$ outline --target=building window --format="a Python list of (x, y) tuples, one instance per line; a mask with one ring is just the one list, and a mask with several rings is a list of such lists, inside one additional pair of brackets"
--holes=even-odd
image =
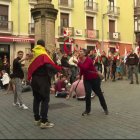
[(88, 16), (86, 17), (87, 25), (87, 29), (89, 30), (93, 30), (94, 26), (94, 17), (90, 17)]
[(93, 0), (87, 0), (86, 2), (86, 6), (89, 7), (93, 7)]
[(61, 13), (60, 20), (61, 18), (61, 27), (69, 27), (69, 14), (65, 13)]
[(63, 5), (68, 6), (68, 0), (60, 0), (60, 4)]
[(0, 20), (3, 21), (8, 21), (8, 6), (4, 5), (0, 5)]
[(4, 5), (0, 5), (0, 28), (8, 28), (8, 6)]
[(115, 21), (113, 20), (109, 20), (109, 31), (110, 33), (114, 33), (115, 31)]
[(109, 4), (109, 11), (114, 11), (114, 0), (108, 0)]

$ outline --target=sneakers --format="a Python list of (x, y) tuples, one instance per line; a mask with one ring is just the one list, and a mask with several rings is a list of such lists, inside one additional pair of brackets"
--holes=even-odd
[(27, 109), (29, 108), (24, 104), (20, 105), (19, 106), (19, 107), (26, 110)]
[(34, 124), (36, 126), (40, 126), (41, 122), (40, 120), (36, 121), (35, 119)]
[(18, 101), (17, 103), (13, 103), (13, 106), (18, 106), (19, 108), (20, 103)]
[(54, 124), (50, 122), (45, 122), (47, 123), (41, 123), (40, 126), (41, 129), (50, 128), (54, 126)]

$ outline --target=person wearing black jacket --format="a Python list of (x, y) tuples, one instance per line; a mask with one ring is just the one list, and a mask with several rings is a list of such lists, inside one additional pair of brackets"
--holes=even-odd
[[(45, 50), (45, 42), (42, 40), (38, 40), (37, 42), (37, 46), (31, 50), (33, 50), (33, 58), (36, 56), (38, 56), (34, 59), (31, 59), (31, 64), (29, 65), (28, 72), (28, 80), (31, 80), (31, 85), (33, 93), (34, 98), (33, 101), (33, 110), (35, 122), (34, 121), (35, 125), (39, 125), (41, 129), (49, 128), (54, 126), (54, 124), (48, 121), (48, 112), (50, 97), (51, 79), (59, 70), (58, 67), (60, 68), (60, 67), (56, 65), (50, 57)], [(37, 54), (40, 53), (40, 55)]]
[(126, 65), (128, 65), (128, 69), (130, 73), (130, 80), (131, 80), (130, 84), (133, 84), (133, 73), (135, 73), (136, 80), (136, 84), (139, 84), (138, 77), (138, 67), (139, 59), (136, 53), (134, 53), (133, 48), (128, 56), (127, 55), (126, 61)]
[[(14, 94), (14, 101), (13, 106), (18, 106), (24, 109), (28, 109), (28, 108), (24, 103), (23, 105), (23, 100), (21, 95), (22, 91), (22, 81), (24, 77), (24, 73), (22, 69), (22, 64), (20, 63), (28, 59), (28, 57), (23, 58), (23, 53), (24, 55), (23, 51), (18, 51), (17, 54), (17, 58), (14, 59), (13, 64), (13, 74), (12, 72), (13, 86), (15, 87)], [(20, 102), (17, 102), (17, 98), (19, 101)]]

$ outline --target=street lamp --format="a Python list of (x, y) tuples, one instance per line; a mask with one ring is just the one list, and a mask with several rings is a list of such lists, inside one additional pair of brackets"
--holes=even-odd
[(102, 38), (101, 49), (104, 50), (104, 21), (103, 23), (104, 19), (104, 18), (107, 13), (103, 14), (102, 15)]

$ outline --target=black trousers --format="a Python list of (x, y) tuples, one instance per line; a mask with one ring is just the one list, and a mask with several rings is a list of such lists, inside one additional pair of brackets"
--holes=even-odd
[(48, 110), (50, 98), (50, 81), (47, 80), (49, 80), (47, 76), (34, 76), (33, 78), (32, 76), (32, 80), (31, 84), (34, 98), (33, 101), (33, 107), (34, 117), (36, 121), (40, 120), (41, 118), (41, 122), (46, 123), (44, 122), (48, 121)]
[(107, 107), (105, 99), (102, 93), (100, 85), (101, 83), (100, 78), (96, 78), (98, 79), (84, 80), (84, 84), (86, 93), (85, 101), (86, 103), (86, 110), (85, 110), (88, 114), (91, 110), (91, 93), (93, 89), (94, 92), (98, 97), (101, 105), (103, 109), (103, 110), (107, 110)]
[[(48, 115), (47, 117), (48, 111), (48, 107), (49, 107), (48, 103), (48, 99), (46, 98), (44, 98), (38, 94), (39, 95), (34, 96), (33, 104), (33, 108), (34, 116), (35, 120), (37, 121), (41, 119), (41, 123), (42, 122), (44, 123), (48, 121)], [(41, 103), (41, 108), (40, 106)], [(40, 107), (40, 112), (39, 110)]]

